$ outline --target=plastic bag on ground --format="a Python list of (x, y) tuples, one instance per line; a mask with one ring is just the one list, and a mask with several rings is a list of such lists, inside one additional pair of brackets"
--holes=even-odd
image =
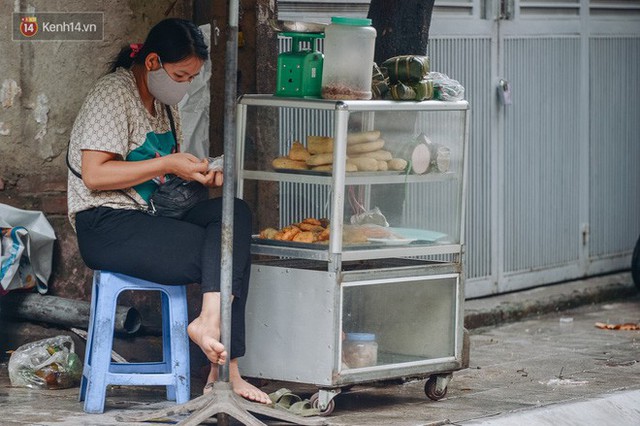
[(40, 389), (63, 389), (78, 386), (82, 373), (82, 363), (74, 350), (74, 343), (70, 336), (61, 335), (55, 337), (40, 340), (22, 345), (11, 355), (8, 366), (9, 377), (12, 386)]

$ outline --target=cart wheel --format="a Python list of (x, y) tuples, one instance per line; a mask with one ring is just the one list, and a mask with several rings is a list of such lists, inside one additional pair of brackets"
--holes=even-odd
[[(331, 415), (335, 408), (335, 400), (332, 399), (327, 405), (326, 409), (320, 411), (319, 416), (327, 416)], [(317, 392), (310, 397), (310, 401), (312, 408), (319, 408), (319, 393)]]
[(426, 396), (432, 400), (437, 401), (441, 399), (446, 395), (447, 391), (447, 387), (445, 387), (440, 391), (438, 391), (437, 386), (437, 376), (430, 376), (425, 384), (424, 389)]

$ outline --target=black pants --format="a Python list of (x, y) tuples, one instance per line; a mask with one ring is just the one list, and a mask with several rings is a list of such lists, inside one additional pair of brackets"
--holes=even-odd
[[(220, 280), (222, 198), (214, 198), (199, 203), (181, 220), (149, 215), (140, 211), (99, 207), (80, 212), (76, 216), (76, 228), (80, 253), (87, 266), (92, 269), (116, 272), (167, 285), (182, 285), (200, 282), (202, 292), (220, 292)], [(245, 308), (248, 291), (251, 264), (250, 249), (252, 214), (245, 201), (236, 199), (234, 209), (233, 273), (232, 291), (233, 295), (231, 327), (231, 359), (243, 356), (245, 352)]]

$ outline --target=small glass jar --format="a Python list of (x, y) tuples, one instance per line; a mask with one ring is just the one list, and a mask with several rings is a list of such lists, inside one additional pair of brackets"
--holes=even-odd
[(369, 333), (346, 333), (346, 338), (343, 343), (343, 356), (344, 368), (359, 368), (373, 366), (377, 364), (377, 358), (378, 346), (375, 334)]
[(324, 61), (322, 75), (322, 97), (326, 99), (334, 99), (341, 100), (358, 99), (367, 100), (372, 98), (371, 87), (376, 31), (371, 25), (371, 20), (366, 18), (331, 17), (331, 24), (325, 28), (324, 55)]

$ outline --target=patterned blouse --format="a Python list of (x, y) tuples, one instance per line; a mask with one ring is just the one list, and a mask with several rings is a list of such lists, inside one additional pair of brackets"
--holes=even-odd
[[(114, 72), (106, 75), (99, 80), (88, 95), (75, 121), (71, 134), (69, 150), (69, 161), (72, 168), (82, 174), (81, 159), (81, 150), (93, 150), (113, 153), (127, 161), (139, 161), (166, 155), (176, 151), (182, 141), (182, 135), (177, 107), (171, 107), (179, 143), (176, 145), (165, 108), (158, 100), (154, 101), (156, 116), (152, 116), (143, 105), (132, 70), (119, 68)], [(68, 176), (68, 213), (71, 224), (75, 229), (75, 216), (77, 212), (100, 206), (104, 206), (121, 209), (142, 209), (157, 186), (166, 177), (160, 176), (125, 190), (137, 203), (120, 191), (106, 190), (89, 190), (84, 184), (82, 180), (69, 171)]]

